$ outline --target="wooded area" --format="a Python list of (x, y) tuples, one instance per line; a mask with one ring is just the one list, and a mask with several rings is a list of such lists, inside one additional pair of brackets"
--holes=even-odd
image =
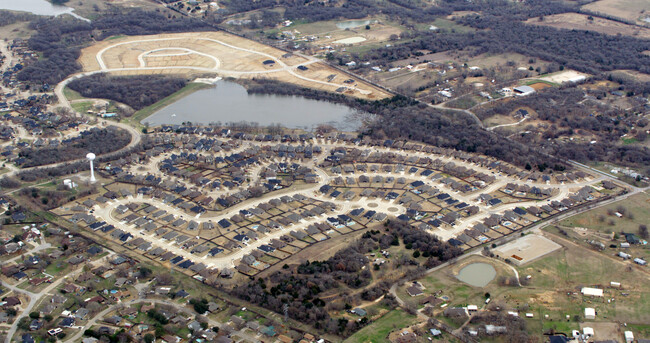
[(104, 74), (96, 74), (90, 76), (74, 80), (68, 84), (69, 88), (78, 92), (83, 96), (87, 98), (103, 98), (120, 102), (128, 105), (135, 110), (138, 110), (153, 104), (183, 88), (187, 83), (186, 79), (180, 77), (160, 75), (118, 76), (111, 76)]
[[(348, 293), (344, 289), (364, 291), (354, 292), (356, 300), (372, 301), (387, 293), (390, 286), (389, 282), (378, 282), (375, 286), (363, 289), (374, 280), (370, 271), (370, 261), (365, 255), (379, 249), (387, 249), (402, 242), (406, 248), (421, 252), (427, 259), (422, 267), (418, 262), (407, 257), (398, 262), (404, 266), (402, 277), (411, 278), (424, 271), (424, 267), (430, 268), (462, 254), (461, 250), (437, 239), (437, 238), (402, 222), (388, 221), (385, 226), (385, 230), (369, 230), (362, 237), (327, 260), (323, 261), (306, 261), (295, 267), (288, 266), (272, 274), (266, 279), (259, 278), (250, 282), (246, 286), (234, 288), (233, 293), (239, 297), (282, 314), (284, 303), (288, 305), (287, 313), (294, 319), (333, 334), (348, 336), (367, 324), (368, 320), (365, 316), (358, 321), (341, 318), (336, 319), (331, 317), (327, 311), (339, 311), (349, 307), (343, 294)], [(338, 292), (339, 296), (329, 299), (327, 303), (320, 298), (323, 294), (335, 288), (341, 288)], [(385, 305), (395, 308), (395, 302), (389, 297), (383, 300)]]
[(115, 151), (121, 149), (129, 143), (131, 139), (131, 135), (125, 130), (114, 127), (109, 128), (99, 129), (94, 128), (88, 131), (82, 132), (80, 136), (72, 139), (63, 140), (60, 145), (52, 147), (37, 148), (31, 147), (24, 149), (19, 152), (19, 157), (24, 158), (24, 162), (21, 166), (24, 168), (45, 165), (83, 158), (89, 151), (99, 155)]

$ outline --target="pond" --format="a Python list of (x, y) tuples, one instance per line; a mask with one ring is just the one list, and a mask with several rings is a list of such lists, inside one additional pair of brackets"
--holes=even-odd
[(351, 20), (353, 21), (349, 21), (337, 22), (336, 24), (337, 28), (342, 29), (350, 29), (354, 28), (368, 25), (377, 21), (365, 20)]
[(220, 122), (224, 124), (244, 122), (255, 123), (261, 126), (268, 126), (276, 123), (287, 128), (297, 128), (310, 130), (321, 124), (327, 124), (343, 131), (353, 131), (361, 127), (360, 113), (353, 109), (342, 105), (295, 96), (264, 95), (248, 94), (245, 88), (237, 83), (222, 80), (215, 83), (215, 87), (199, 90), (159, 110), (141, 121), (153, 126), (168, 124), (181, 124), (185, 122), (207, 124)]
[(53, 16), (57, 16), (63, 14), (69, 14), (81, 20), (90, 21), (72, 12), (75, 9), (65, 6), (52, 4), (51, 2), (44, 0), (0, 0), (0, 9), (16, 11), (29, 12), (36, 15)]
[(459, 273), (456, 277), (461, 281), (473, 286), (478, 287), (484, 287), (491, 281), (496, 277), (496, 272), (495, 268), (491, 265), (486, 263), (472, 263), (462, 268)]

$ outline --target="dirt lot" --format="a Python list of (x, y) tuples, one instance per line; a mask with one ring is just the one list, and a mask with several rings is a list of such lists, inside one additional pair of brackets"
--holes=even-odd
[[(367, 99), (381, 99), (391, 96), (391, 94), (337, 70), (321, 62), (296, 55), (288, 55), (284, 51), (256, 42), (222, 32), (201, 32), (195, 33), (164, 34), (147, 36), (127, 36), (111, 38), (84, 49), (79, 60), (85, 71), (108, 70), (122, 74), (155, 74), (166, 73), (195, 74), (215, 73), (221, 76), (240, 78), (249, 78), (262, 76), (296, 84), (301, 86), (334, 92), (338, 90), (352, 96)], [(301, 64), (307, 68), (303, 70), (296, 69)]]
[(558, 28), (567, 29), (587, 30), (612, 35), (618, 34), (643, 38), (650, 38), (650, 29), (639, 27), (601, 18), (595, 17), (590, 21), (587, 15), (575, 13), (562, 13), (544, 17), (544, 21), (541, 21), (537, 18), (532, 18), (527, 21), (528, 24), (547, 26)]
[(603, 13), (632, 21), (639, 22), (643, 18), (642, 13), (643, 11), (648, 12), (650, 11), (650, 3), (646, 0), (600, 0), (583, 6), (584, 9), (600, 13)]
[(495, 249), (495, 253), (502, 258), (507, 258), (520, 265), (523, 265), (561, 248), (560, 245), (544, 237), (537, 235), (529, 235), (515, 241)]
[(559, 83), (580, 81), (580, 79), (588, 77), (590, 75), (571, 70), (566, 70), (559, 72), (555, 73), (539, 78), (541, 80), (560, 84)]

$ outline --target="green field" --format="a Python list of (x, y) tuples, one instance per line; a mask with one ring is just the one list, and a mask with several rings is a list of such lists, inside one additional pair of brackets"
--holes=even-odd
[(363, 328), (347, 339), (343, 342), (350, 343), (365, 343), (370, 342), (374, 343), (385, 342), (389, 342), (388, 337), (389, 333), (395, 330), (407, 327), (416, 323), (417, 323), (417, 317), (406, 313), (401, 310), (393, 310), (374, 322)]
[[(529, 305), (530, 309), (537, 317), (529, 322), (540, 324), (545, 328), (555, 327), (559, 330), (567, 327), (574, 328), (579, 324), (573, 318), (577, 316), (582, 320), (585, 307), (594, 307), (597, 313), (596, 321), (613, 321), (642, 324), (650, 321), (650, 287), (647, 282), (648, 275), (632, 268), (626, 268), (631, 264), (592, 250), (568, 245), (568, 247), (517, 269), (522, 277), (531, 275), (530, 284), (526, 287), (509, 293), (508, 302), (525, 303)], [(601, 298), (583, 297), (580, 293), (580, 288), (585, 286), (594, 286), (605, 290), (605, 296)], [(621, 282), (622, 289), (609, 288), (610, 281)], [(566, 315), (570, 315), (570, 323), (566, 321)], [(610, 303), (606, 299), (617, 299)], [(548, 319), (544, 321), (544, 315), (549, 315)]]
[(441, 30), (446, 30), (452, 32), (461, 33), (472, 32), (476, 30), (472, 27), (460, 25), (451, 20), (443, 18), (436, 18), (433, 22), (424, 24), (417, 24), (416, 27), (421, 30), (428, 30), (431, 25), (435, 26)]
[(466, 95), (450, 101), (445, 104), (448, 107), (452, 108), (465, 109), (469, 109), (477, 105), (479, 103), (478, 102), (472, 94), (467, 94), (469, 95)]
[(79, 93), (67, 87), (63, 89), (63, 92), (65, 97), (69, 100), (74, 100), (83, 99), (84, 97)]
[[(559, 86), (558, 84), (548, 81), (536, 79), (535, 79), (528, 81), (524, 84), (526, 85), (530, 85), (538, 83), (543, 83), (548, 85), (552, 87), (556, 87)], [(541, 75), (539, 76), (543, 76), (545, 75)]]
[[(560, 223), (562, 226), (573, 227), (586, 227), (590, 229), (605, 233), (618, 232), (622, 231), (636, 233), (641, 224), (650, 225), (650, 196), (646, 193), (639, 193), (627, 199), (568, 218)], [(608, 215), (608, 211), (617, 211), (621, 207), (626, 210), (626, 215), (620, 218), (614, 215)]]
[(93, 101), (89, 100), (89, 101), (76, 102), (71, 104), (72, 108), (77, 112), (82, 114), (86, 114), (88, 110), (92, 109), (93, 107)]
[[(575, 329), (580, 329), (580, 323), (584, 321), (584, 307), (595, 307), (597, 314), (595, 322), (612, 322), (638, 325), (634, 335), (642, 337), (648, 330), (647, 324), (650, 320), (650, 287), (647, 273), (641, 270), (629, 261), (625, 262), (612, 256), (614, 254), (597, 252), (586, 247), (573, 244), (556, 237), (554, 239), (565, 247), (546, 256), (523, 266), (514, 266), (523, 280), (530, 276), (529, 284), (522, 287), (501, 285), (498, 279), (503, 276), (510, 277), (514, 275), (510, 267), (501, 262), (490, 261), (484, 257), (475, 256), (458, 264), (453, 264), (417, 280), (425, 287), (424, 294), (434, 294), (439, 291), (441, 296), (448, 296), (448, 307), (464, 306), (470, 304), (475, 304), (482, 308), (485, 298), (485, 292), (490, 293), (491, 301), (490, 306), (497, 306), (509, 310), (518, 310), (521, 317), (525, 319), (527, 330), (531, 335), (540, 336), (549, 329), (567, 333)], [(455, 273), (467, 263), (487, 262), (496, 267), (497, 273), (496, 279), (483, 288), (470, 286), (455, 279)], [(606, 295), (601, 298), (582, 297), (580, 288), (588, 286), (604, 289)], [(422, 297), (410, 297), (404, 290), (410, 283), (398, 288), (398, 296), (406, 302), (419, 307), (418, 302)], [(436, 307), (435, 318), (457, 328), (460, 322), (443, 316), (441, 307)], [(611, 280), (622, 284), (622, 289), (614, 289), (609, 287)], [(534, 318), (524, 318), (525, 313), (532, 313)], [(639, 202), (639, 198), (631, 198), (630, 202)], [(609, 303), (607, 299), (616, 299)], [(558, 230), (547, 230), (552, 233)], [(635, 208), (635, 212), (643, 210)], [(644, 194), (643, 199), (649, 198)]]

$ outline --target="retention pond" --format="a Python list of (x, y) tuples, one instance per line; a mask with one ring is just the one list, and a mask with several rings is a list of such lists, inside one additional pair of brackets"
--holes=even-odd
[(472, 263), (462, 268), (459, 273), (456, 277), (461, 281), (473, 286), (478, 287), (484, 287), (496, 277), (496, 272), (495, 268), (491, 265), (486, 263)]

